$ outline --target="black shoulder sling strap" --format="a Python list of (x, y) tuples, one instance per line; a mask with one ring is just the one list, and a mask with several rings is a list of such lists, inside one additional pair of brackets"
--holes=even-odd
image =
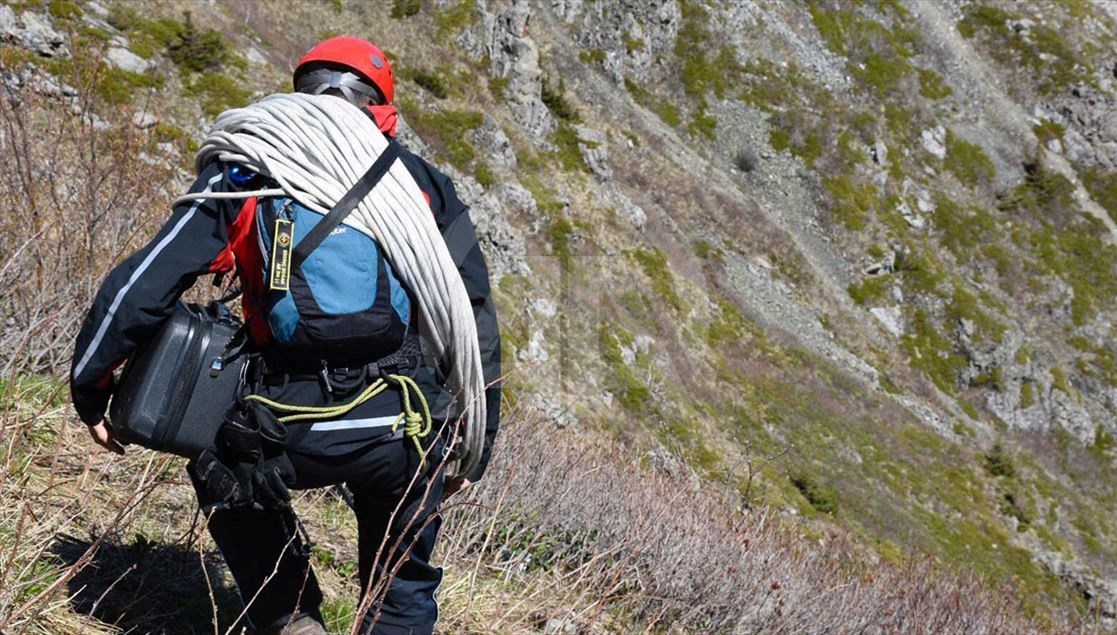
[(392, 140), (368, 170), (332, 208), (328, 213), (293, 249), (292, 266), (297, 269), (307, 257), (319, 246), (332, 231), (336, 229), (377, 184), (388, 171), (395, 160), (399, 157), (400, 147), (396, 141)]

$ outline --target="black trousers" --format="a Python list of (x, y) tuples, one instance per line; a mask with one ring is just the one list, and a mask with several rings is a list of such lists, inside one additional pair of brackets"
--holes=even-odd
[[(358, 567), (363, 597), (370, 588), (376, 601), (364, 617), (361, 632), (387, 635), (431, 633), (439, 613), (434, 595), (443, 573), (430, 563), (441, 521), (437, 512), (443, 493), (441, 443), (435, 443), (434, 431), (425, 442), (431, 447), (424, 463), (410, 439), (398, 437), (378, 423), (401, 412), (398, 392), (389, 391), (335, 422), (291, 423), (288, 427), (288, 452), (296, 471), (295, 489), (309, 489), (345, 483), (351, 492), (358, 524)], [(253, 626), (261, 629), (287, 623), (295, 613), (318, 614), (322, 595), (302, 542), (281, 513), (269, 510), (224, 510), (210, 514), (208, 527), (234, 577)], [(259, 389), (266, 397), (287, 403), (318, 405), (345, 401), (346, 395), (327, 394), (313, 381)], [(191, 464), (188, 468), (202, 506), (208, 502)]]

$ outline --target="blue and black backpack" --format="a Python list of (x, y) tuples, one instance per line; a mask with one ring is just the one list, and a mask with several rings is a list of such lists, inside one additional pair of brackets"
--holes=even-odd
[(263, 271), (262, 301), (258, 307), (273, 335), (272, 347), (286, 359), (305, 362), (329, 361), (330, 365), (359, 365), (380, 359), (398, 350), (404, 341), (411, 318), (411, 299), (374, 238), (341, 222), (383, 175), (399, 152), (393, 142), (361, 180), (325, 215), (310, 209), (287, 197), (259, 199), (255, 220)]

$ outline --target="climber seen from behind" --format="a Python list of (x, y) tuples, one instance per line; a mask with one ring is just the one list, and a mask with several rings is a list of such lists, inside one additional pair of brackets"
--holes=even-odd
[[(149, 244), (116, 267), (106, 278), (78, 335), (70, 380), (75, 409), (99, 446), (123, 454), (104, 415), (113, 389), (113, 370), (163, 325), (181, 296), (201, 275), (237, 271), (252, 355), (246, 380), (257, 400), (247, 411), (231, 408), (214, 447), (187, 466), (212, 535), (233, 574), (247, 610), (250, 633), (322, 634), (321, 594), (286, 490), (347, 484), (359, 529), (358, 565), (362, 590), (379, 589), (361, 623), (364, 633), (431, 633), (438, 614), (434, 595), (443, 573), (430, 562), (441, 520), (437, 510), (443, 498), (482, 478), (500, 419), (500, 341), (487, 268), (466, 206), (458, 199), (451, 179), (393, 141), (389, 145), (419, 189), (464, 286), (475, 322), (483, 379), (484, 421), (467, 421), (447, 386), (447, 371), (426, 348), (424, 306), (383, 248), (367, 234), (340, 223), (276, 285), (277, 254), (299, 242), (325, 216), (278, 192), (286, 184), (234, 160), (200, 158), (192, 200), (183, 200)], [(379, 47), (352, 37), (334, 37), (317, 44), (300, 60), (293, 77), (297, 94), (334, 96), (316, 101), (337, 108), (358, 108), (387, 139), (395, 139), (397, 125), (392, 68)], [(267, 417), (280, 443), (247, 461), (237, 455), (241, 416)], [(484, 443), (470, 472), (447, 474), (444, 465), (458, 453), (460, 428), (483, 425)], [(305, 407), (324, 414), (277, 424), (283, 407)], [(298, 133), (314, 142), (319, 126), (303, 126)]]

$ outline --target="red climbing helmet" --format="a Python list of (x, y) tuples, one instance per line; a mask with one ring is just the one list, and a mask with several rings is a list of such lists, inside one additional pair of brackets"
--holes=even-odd
[(342, 93), (351, 103), (361, 106), (362, 97), (368, 100), (365, 105), (372, 106), (391, 105), (394, 98), (394, 75), (389, 62), (381, 49), (372, 43), (362, 39), (346, 36), (339, 36), (324, 40), (316, 45), (301, 58), (293, 76), (295, 91), (312, 94), (320, 94), (331, 89)]

